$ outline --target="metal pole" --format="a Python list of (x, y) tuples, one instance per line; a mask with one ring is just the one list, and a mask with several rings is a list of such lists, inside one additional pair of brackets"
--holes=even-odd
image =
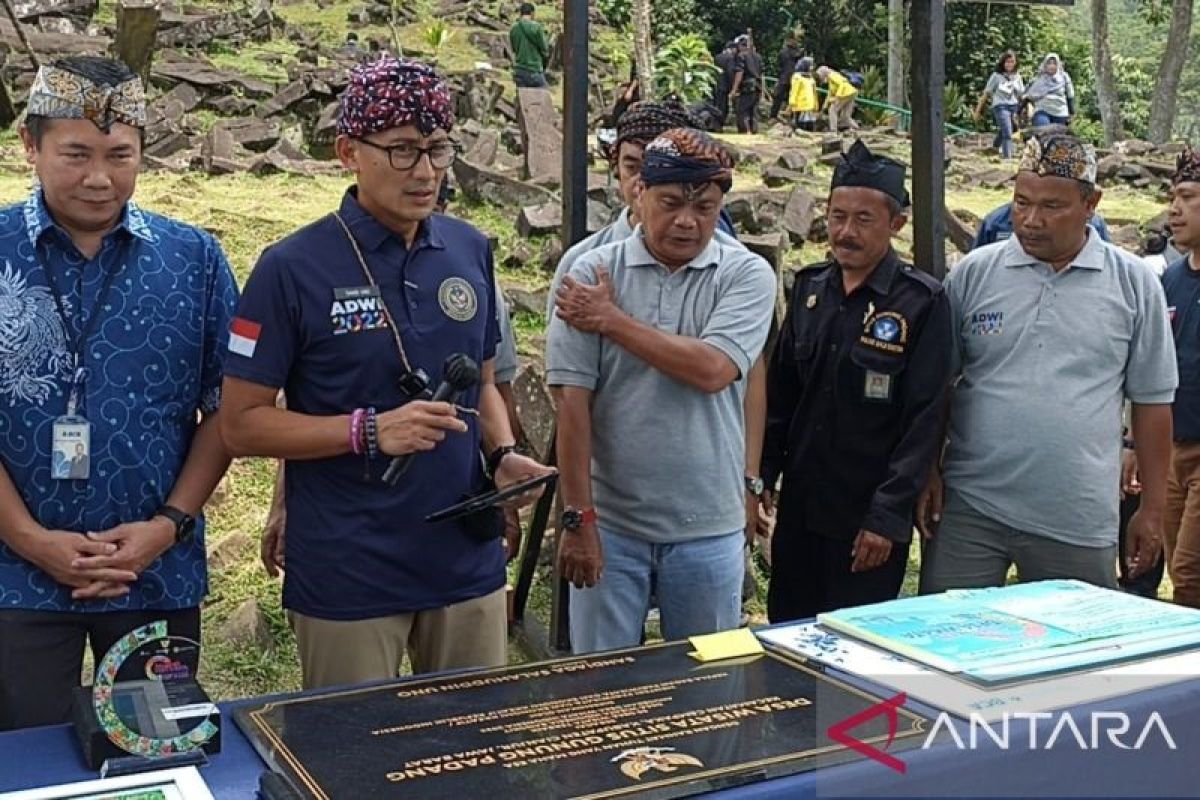
[(944, 165), (944, 121), (943, 94), (945, 79), (945, 27), (944, 0), (911, 0), (912, 55), (911, 84), (913, 92), (912, 161), (914, 252), (914, 265), (940, 279), (945, 276)]
[(589, 24), (587, 0), (567, 0), (564, 5), (563, 50), (564, 71), (563, 88), (564, 140), (563, 155), (562, 214), (563, 224), (561, 237), (564, 250), (586, 236), (588, 139), (588, 46)]
[[(889, 105), (896, 107), (904, 107), (903, 37), (904, 25), (904, 0), (888, 0), (888, 51), (887, 96)], [(897, 113), (895, 128), (901, 131), (905, 129), (905, 116)]]

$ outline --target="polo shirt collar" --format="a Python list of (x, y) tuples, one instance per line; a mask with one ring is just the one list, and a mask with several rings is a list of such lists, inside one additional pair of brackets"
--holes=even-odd
[[(404, 239), (382, 224), (361, 205), (357, 199), (357, 186), (351, 186), (346, 190), (339, 208), (339, 214), (363, 247), (371, 251), (377, 250), (390, 238), (405, 246)], [(421, 222), (414, 245), (414, 249), (429, 247), (436, 249), (444, 249), (445, 245), (440, 227), (439, 214), (434, 213)]]
[[(640, 223), (634, 230), (632, 235), (626, 241), (626, 266), (659, 266), (660, 262), (651, 254), (645, 244), (643, 227)], [(703, 269), (720, 265), (722, 254), (722, 247), (717, 241), (714, 235), (703, 250), (693, 259), (684, 265), (683, 269)]]
[[(896, 275), (899, 270), (900, 264), (897, 254), (893, 248), (889, 248), (888, 252), (872, 272), (870, 276), (863, 285), (881, 296), (886, 296), (891, 290)], [(813, 277), (813, 282), (824, 282), (829, 280), (831, 276), (841, 277), (841, 268), (834, 259), (829, 262), (832, 267)], [(840, 290), (843, 282), (839, 280), (836, 284)]]
[[(36, 246), (44, 234), (53, 229), (59, 230), (62, 235), (69, 237), (65, 230), (58, 226), (51, 215), (46, 204), (43, 191), (38, 187), (27, 198), (23, 208), (26, 232), (31, 245)], [(132, 201), (127, 201), (115, 230), (119, 230), (150, 243), (154, 243), (158, 240), (152, 231), (144, 214)]]
[(612, 224), (612, 231), (614, 240), (621, 240), (626, 239), (633, 234), (633, 227), (630, 223), (630, 212), (628, 207), (624, 207)]
[[(1090, 225), (1086, 229), (1087, 239), (1084, 246), (1066, 268), (1078, 268), (1098, 271), (1104, 268), (1106, 261), (1105, 244)], [(1024, 267), (1045, 263), (1025, 252), (1015, 233), (1006, 241), (1000, 256), (1002, 265), (1008, 267)]]

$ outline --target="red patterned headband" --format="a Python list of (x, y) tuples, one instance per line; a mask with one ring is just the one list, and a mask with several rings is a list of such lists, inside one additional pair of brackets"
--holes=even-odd
[(447, 85), (432, 68), (419, 62), (384, 56), (377, 61), (357, 67), (351, 72), (350, 83), (341, 96), (337, 124), (338, 134), (358, 138), (389, 129), (413, 125), (426, 137), (439, 128), (449, 131), (454, 123), (453, 102)]

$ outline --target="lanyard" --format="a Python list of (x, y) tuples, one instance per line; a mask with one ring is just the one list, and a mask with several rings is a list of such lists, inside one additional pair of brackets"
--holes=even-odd
[(393, 339), (406, 372), (412, 373), (412, 368), (406, 354), (399, 332), (399, 330), (383, 296), (382, 291), (369, 268), (356, 240), (347, 225), (338, 213), (334, 211), (332, 215), (341, 226), (351, 245), (366, 279), (371, 287), (377, 294), (382, 313), (392, 333)]
[[(355, 238), (339, 213), (333, 211), (332, 216), (340, 225), (349, 241), (366, 279), (373, 290), (377, 293), (381, 311), (391, 331), (398, 352), (406, 373), (412, 373), (413, 369), (407, 357), (398, 328), (383, 296), (382, 291), (375, 279)], [(478, 410), (455, 404), (459, 412), (478, 416)]]
[[(119, 261), (116, 267), (105, 274), (101, 290), (90, 312), (81, 321), (81, 328), (77, 330), (67, 312), (65, 303), (53, 270), (45, 257), (44, 258), (40, 244), (35, 247), (35, 254), (44, 274), (52, 295), (63, 326), (64, 334), (71, 356), (72, 372), (72, 381), (67, 410), (67, 416), (75, 416), (78, 409), (79, 395), (86, 371), (83, 365), (84, 348), (96, 325), (98, 318), (123, 263)], [(83, 294), (82, 289), (82, 266), (81, 266), (79, 298), (82, 311)]]

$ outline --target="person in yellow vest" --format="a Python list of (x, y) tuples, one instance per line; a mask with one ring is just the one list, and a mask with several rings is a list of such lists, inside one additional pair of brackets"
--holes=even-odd
[(829, 86), (825, 107), (829, 114), (829, 128), (831, 132), (837, 132), (844, 126), (856, 131), (859, 127), (853, 116), (858, 89), (853, 86), (847, 78), (839, 72), (823, 65), (817, 69), (817, 77), (820, 82)]
[(794, 130), (814, 131), (819, 109), (815, 80), (812, 74), (813, 62), (811, 58), (805, 57), (800, 59), (792, 76), (788, 102), (792, 117), (792, 125)]

